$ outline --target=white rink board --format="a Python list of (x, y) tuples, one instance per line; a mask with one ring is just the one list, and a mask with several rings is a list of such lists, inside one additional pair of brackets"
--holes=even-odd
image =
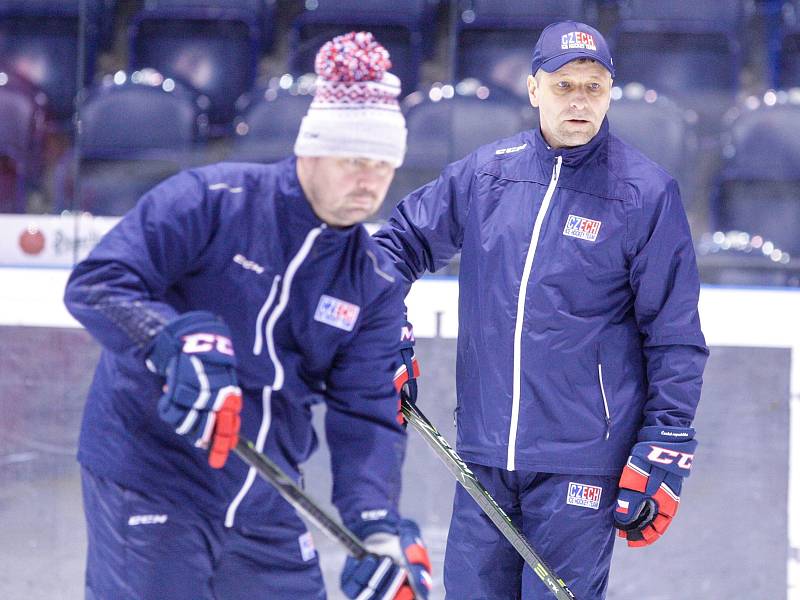
[[(790, 464), (788, 498), (788, 536), (790, 555), (787, 573), (788, 578), (787, 600), (800, 600), (800, 290), (708, 287), (701, 289), (700, 308), (703, 331), (710, 346), (790, 348), (792, 353), (790, 388)], [(62, 303), (63, 292), (69, 273), (67, 268), (15, 268), (0, 268), (0, 325), (12, 326), (59, 327), (76, 328), (80, 326), (67, 312)], [(431, 277), (415, 283), (407, 300), (409, 319), (414, 325), (416, 337), (432, 337), (454, 338), (457, 334), (458, 287), (456, 279)]]

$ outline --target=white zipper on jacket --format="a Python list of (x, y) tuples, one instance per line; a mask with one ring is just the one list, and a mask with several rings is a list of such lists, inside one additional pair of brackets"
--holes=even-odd
[(548, 211), (559, 177), (562, 160), (562, 156), (557, 155), (549, 184), (536, 217), (524, 266), (518, 297), (513, 349), (512, 409), (507, 456), (507, 470), (515, 471), (515, 449), (518, 424), (521, 387), (521, 345), (527, 287), (540, 234), (542, 225)]
[[(271, 423), (271, 396), (272, 390), (271, 386), (264, 386), (262, 393), (262, 419), (255, 443), (258, 452), (262, 452)], [(236, 512), (241, 502), (251, 487), (256, 476), (256, 470), (251, 467), (248, 472), (244, 483), (226, 511), (225, 526), (229, 528), (233, 526)]]
[(602, 370), (602, 364), (598, 362), (598, 375), (603, 403), (604, 407), (605, 415), (606, 428), (605, 439), (608, 440), (610, 436), (611, 422), (610, 412), (604, 387), (603, 375)]
[(255, 335), (252, 353), (257, 356), (261, 354), (263, 343), (263, 336), (262, 331), (263, 321), (268, 311), (271, 307), (274, 301), (278, 284), (281, 278), (281, 275), (276, 275), (273, 280), (268, 296), (258, 314), (255, 329)]
[[(281, 290), (279, 302), (267, 321), (265, 337), (269, 356), (274, 368), (274, 377), (272, 385), (264, 387), (262, 393), (262, 406), (263, 416), (255, 444), (256, 450), (262, 453), (271, 422), (271, 393), (281, 389), (284, 381), (284, 370), (276, 352), (273, 335), (275, 325), (288, 304), (294, 275), (307, 257), (317, 237), (328, 227), (325, 223), (308, 232), (304, 241), (297, 253), (290, 261), (283, 276), (283, 285)], [(256, 474), (255, 468), (250, 467), (245, 482), (226, 511), (225, 527), (233, 527), (236, 510), (253, 484)], [(276, 277), (268, 298), (259, 314), (258, 320), (263, 320), (262, 312), (266, 314), (265, 306), (271, 304), (279, 277)]]

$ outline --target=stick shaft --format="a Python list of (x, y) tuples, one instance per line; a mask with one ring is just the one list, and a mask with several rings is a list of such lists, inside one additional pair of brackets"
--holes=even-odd
[(350, 555), (359, 560), (367, 556), (368, 552), (360, 540), (347, 528), (332, 517), (301, 489), (294, 482), (284, 471), (262, 453), (257, 450), (253, 443), (240, 435), (238, 443), (234, 450), (238, 456), (258, 472), (264, 478), (271, 483), (285, 500), (326, 535), (333, 540), (341, 544)]
[(576, 600), (574, 595), (563, 581), (538, 555), (508, 516), (457, 453), (421, 411), (404, 397), (401, 406), (404, 417), (423, 438), (439, 457), (445, 465), (520, 555), (558, 600)]

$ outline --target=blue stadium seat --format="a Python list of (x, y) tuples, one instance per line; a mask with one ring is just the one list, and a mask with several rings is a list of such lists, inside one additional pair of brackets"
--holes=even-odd
[(594, 15), (587, 8), (585, 0), (463, 0), (455, 25), (456, 31), (450, 33), (456, 36), (455, 74), (458, 80), (472, 76), (489, 85), (503, 87), (522, 97), (527, 98), (526, 78), (530, 73), (533, 48), (542, 30), (552, 22), (565, 19), (583, 21), (592, 20)]
[(800, 287), (800, 260), (776, 247), (773, 242), (758, 235), (736, 230), (724, 232), (720, 231), (702, 234), (696, 249), (698, 266), (701, 282), (705, 284), (743, 286)]
[(725, 132), (723, 151), (724, 163), (715, 186), (711, 204), (711, 220), (715, 229), (748, 231), (762, 236), (796, 257), (800, 256), (800, 236), (797, 231), (800, 220), (800, 99), (795, 103), (777, 101), (786, 97), (769, 91), (764, 97), (769, 104), (750, 101), (753, 108), (741, 107)]
[(313, 96), (313, 77), (281, 87), (279, 83), (282, 79), (275, 79), (264, 89), (258, 90), (243, 99), (242, 108), (235, 127), (236, 135), (231, 152), (227, 160), (239, 162), (257, 162), (268, 163), (277, 161), (293, 154), (294, 143), (302, 120), (306, 113)]
[(403, 110), (406, 117), (408, 133), (408, 148), (404, 163), (397, 172), (379, 216), (385, 218), (402, 198), (410, 192), (435, 179), (446, 165), (465, 156), (482, 145), (530, 128), (533, 112), (530, 106), (500, 89), (493, 91), (484, 86), (476, 87), (469, 80), (456, 85), (435, 85), (426, 93), (419, 91), (407, 97), (403, 103)]
[(45, 117), (46, 97), (43, 92), (8, 68), (0, 65), (0, 212), (25, 212), (26, 206), (27, 192), (34, 186), (43, 166), (43, 145), (45, 129)]
[(616, 81), (620, 83), (639, 82), (664, 94), (701, 113), (701, 123), (714, 129), (723, 113), (732, 104), (737, 87), (742, 58), (741, 31), (745, 22), (745, 12), (740, 0), (725, 2), (699, 2), (695, 0), (620, 0), (618, 24), (608, 37), (616, 68)]
[(691, 112), (680, 107), (670, 100), (652, 90), (646, 90), (643, 86), (629, 85), (624, 88), (615, 87), (612, 91), (612, 100), (608, 116), (611, 132), (626, 142), (635, 147), (666, 170), (678, 181), (685, 206), (690, 207), (694, 204), (696, 189), (696, 163), (698, 143)]
[(309, 0), (304, 11), (294, 20), (291, 33), (289, 62), (291, 72), (297, 76), (314, 71), (314, 59), (319, 48), (332, 37), (351, 31), (369, 30), (390, 53), (393, 64), (391, 71), (401, 79), (403, 94), (408, 94), (418, 87), (422, 60), (432, 49), (435, 36), (436, 13), (440, 0), (373, 0), (367, 3), (360, 0)]
[(81, 115), (79, 199), (74, 197), (75, 182), (71, 180), (68, 172), (75, 155), (71, 153), (61, 162), (57, 176), (56, 212), (68, 209), (87, 211), (97, 215), (119, 215), (131, 208), (140, 195), (160, 181), (193, 163), (196, 151), (206, 136), (207, 116), (200, 107), (196, 92), (154, 71), (134, 72), (129, 78), (121, 72), (109, 77), (91, 91), (84, 104)]
[[(60, 126), (67, 127), (74, 110), (77, 91), (79, 16), (79, 0), (8, 0), (0, 3), (0, 57), (18, 72), (43, 90), (49, 99), (50, 115)], [(100, 0), (86, 0), (88, 18), (86, 23), (84, 83), (88, 83), (93, 75), (98, 38), (101, 9)]]
[(776, 88), (787, 88), (800, 85), (800, 0), (792, 0), (784, 4), (780, 15), (771, 21), (775, 25), (771, 28), (768, 49), (770, 59), (771, 77), (773, 84)]
[(229, 0), (212, 2), (208, 0), (149, 0), (134, 17), (130, 29), (130, 46), (129, 69), (153, 68), (167, 76), (177, 79), (195, 88), (208, 98), (208, 111), (213, 133), (222, 134), (229, 132), (235, 113), (235, 101), (253, 86), (257, 71), (257, 65), (263, 46), (264, 3), (257, 0)]

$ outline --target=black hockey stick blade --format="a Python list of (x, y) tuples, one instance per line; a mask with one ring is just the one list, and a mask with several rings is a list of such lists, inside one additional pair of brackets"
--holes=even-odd
[[(351, 531), (332, 517), (323, 509), (313, 499), (294, 483), (290, 477), (277, 465), (265, 455), (257, 450), (254, 443), (240, 435), (234, 451), (243, 461), (255, 469), (259, 475), (272, 484), (283, 498), (297, 511), (332, 540), (341, 544), (352, 557), (359, 560), (367, 556), (369, 552), (358, 537)], [(416, 597), (423, 598), (410, 574), (408, 565), (401, 565), (409, 575), (408, 581)]]
[(566, 585), (534, 550), (524, 536), (456, 452), (434, 426), (416, 406), (403, 397), (401, 406), (404, 417), (424, 439), (460, 483), (535, 573), (558, 600), (576, 600), (576, 598)]

